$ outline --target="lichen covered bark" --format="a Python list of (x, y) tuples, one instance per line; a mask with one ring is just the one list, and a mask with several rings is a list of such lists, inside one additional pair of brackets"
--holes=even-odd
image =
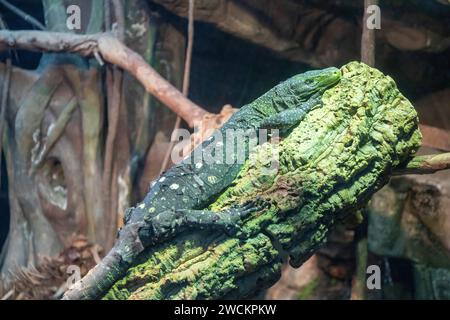
[[(420, 145), (421, 137), (417, 127), (418, 121), (416, 112), (408, 100), (401, 95), (392, 79), (361, 63), (352, 62), (342, 68), (342, 80), (337, 86), (325, 92), (322, 98), (323, 106), (315, 109), (279, 144), (265, 144), (258, 147), (244, 166), (235, 182), (209, 207), (214, 210), (220, 210), (237, 203), (243, 203), (257, 198), (270, 205), (246, 218), (241, 233), (234, 237), (215, 232), (201, 231), (186, 232), (175, 239), (145, 252), (138, 263), (106, 294), (105, 299), (206, 299), (239, 298), (245, 297), (266, 286), (273, 284), (279, 278), (283, 250), (289, 254), (291, 264), (297, 266), (307, 259), (325, 240), (334, 222), (364, 205), (369, 197), (387, 182), (392, 170), (410, 158)], [(278, 165), (273, 171), (274, 160), (278, 160)]]

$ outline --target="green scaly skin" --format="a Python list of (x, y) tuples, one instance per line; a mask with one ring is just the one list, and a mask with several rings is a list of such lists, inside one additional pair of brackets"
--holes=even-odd
[[(326, 239), (335, 222), (358, 209), (366, 203), (370, 196), (388, 181), (391, 171), (407, 162), (419, 147), (421, 141), (417, 115), (412, 105), (398, 90), (394, 81), (377, 70), (360, 63), (353, 62), (342, 68), (342, 78), (338, 84), (324, 93), (322, 98), (323, 106), (310, 111), (302, 122), (279, 144), (267, 143), (256, 148), (232, 184), (205, 208), (215, 211), (226, 210), (236, 203), (243, 204), (258, 197), (270, 205), (252, 213), (244, 219), (241, 237), (225, 235), (221, 232), (206, 230), (198, 232), (187, 231), (168, 241), (148, 249), (139, 257), (136, 265), (129, 269), (126, 275), (105, 295), (104, 299), (241, 299), (264, 287), (272, 285), (279, 277), (281, 268), (280, 257), (286, 252), (291, 256), (290, 263), (296, 267), (310, 256)], [(265, 170), (270, 167), (272, 155), (279, 155), (279, 170)]]
[[(216, 229), (234, 233), (238, 229), (242, 218), (259, 208), (249, 202), (238, 208), (231, 208), (218, 212), (203, 209), (216, 197), (231, 184), (238, 174), (251, 149), (251, 134), (261, 128), (280, 129), (287, 130), (301, 121), (311, 109), (319, 106), (323, 92), (337, 84), (342, 73), (336, 68), (328, 68), (323, 70), (310, 71), (293, 77), (275, 87), (253, 102), (241, 108), (218, 132), (195, 149), (189, 157), (163, 174), (151, 188), (144, 200), (134, 208), (128, 210), (125, 217), (125, 226), (120, 232), (118, 241), (101, 263), (94, 268), (86, 277), (65, 294), (65, 299), (91, 299), (96, 298), (122, 276), (144, 249), (170, 238), (189, 228)], [(217, 162), (207, 163), (195, 159), (206, 159), (210, 154), (223, 156), (216, 157)], [(245, 134), (236, 144), (231, 134), (239, 130)], [(233, 155), (236, 159), (226, 159), (227, 155)], [(238, 154), (243, 156), (238, 162)], [(223, 137), (222, 141), (217, 137)]]

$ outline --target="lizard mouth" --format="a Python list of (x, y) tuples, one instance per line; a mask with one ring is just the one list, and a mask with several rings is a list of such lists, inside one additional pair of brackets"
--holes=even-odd
[(336, 85), (340, 80), (342, 76), (342, 73), (340, 69), (334, 67), (330, 67), (321, 71), (321, 74), (306, 80), (305, 82), (310, 89), (310, 94), (322, 93), (326, 90)]
[(323, 77), (323, 79), (321, 79), (321, 83), (323, 83), (324, 89), (328, 89), (330, 87), (335, 85), (340, 81), (342, 74), (341, 70), (333, 67), (334, 68), (329, 68), (330, 72), (330, 73)]

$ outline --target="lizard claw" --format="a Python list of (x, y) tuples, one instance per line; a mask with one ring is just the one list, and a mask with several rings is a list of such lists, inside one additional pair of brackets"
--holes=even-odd
[(229, 220), (226, 226), (225, 232), (230, 236), (241, 238), (245, 238), (245, 233), (242, 229), (243, 219), (248, 216), (252, 213), (260, 211), (270, 205), (267, 201), (260, 197), (258, 197), (254, 200), (248, 201), (242, 204), (236, 204), (232, 205), (230, 209), (226, 210), (229, 217)]
[(228, 220), (225, 227), (225, 233), (231, 237), (235, 237), (243, 234), (242, 229), (243, 222), (242, 218), (247, 215), (254, 211), (254, 208), (249, 205), (241, 206), (237, 205), (233, 205), (230, 209), (227, 210)]
[(243, 238), (244, 232), (243, 233), (241, 222), (240, 224), (236, 224), (228, 227), (225, 229), (225, 233), (230, 237), (234, 237)]
[(244, 217), (254, 212), (260, 211), (270, 206), (270, 203), (266, 200), (259, 196), (254, 200), (251, 200), (246, 202), (239, 208), (241, 217)]

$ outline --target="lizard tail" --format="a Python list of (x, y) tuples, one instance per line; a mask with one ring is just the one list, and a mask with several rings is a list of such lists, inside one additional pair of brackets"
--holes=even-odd
[(120, 232), (118, 240), (114, 246), (98, 265), (92, 269), (80, 280), (73, 285), (64, 295), (62, 299), (67, 300), (97, 299), (104, 295), (107, 290), (119, 279), (125, 274), (126, 270), (130, 267), (136, 256), (144, 250), (144, 246), (141, 241), (139, 235), (139, 230), (147, 225), (141, 221), (134, 223), (129, 223), (124, 226)]
[(111, 250), (103, 260), (86, 274), (83, 278), (74, 284), (64, 295), (62, 299), (65, 300), (72, 300), (97, 299), (101, 297), (115, 282), (118, 279), (123, 275), (130, 265), (122, 260), (122, 259), (115, 246)]

